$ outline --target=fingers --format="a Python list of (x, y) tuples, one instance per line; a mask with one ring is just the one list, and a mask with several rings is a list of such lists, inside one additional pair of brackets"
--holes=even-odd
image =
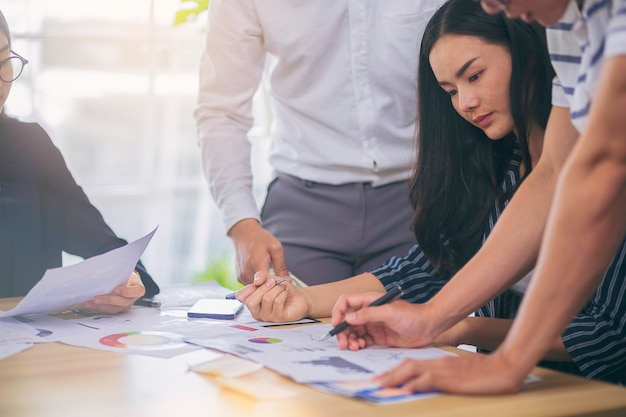
[[(400, 364), (386, 372), (373, 378), (372, 380), (384, 387), (393, 387), (402, 386), (415, 379), (417, 379), (424, 373), (419, 364), (425, 363), (414, 360), (405, 360)], [(429, 382), (430, 385), (426, 385), (424, 381), (420, 381), (422, 385), (418, 384), (413, 385), (418, 391), (420, 386), (428, 390), (432, 390), (432, 382)]]
[(406, 360), (395, 368), (381, 376), (377, 382), (384, 386), (401, 386), (405, 389), (412, 392), (446, 391), (462, 393), (467, 392), (464, 384), (462, 375), (457, 375), (458, 365), (456, 356), (426, 361), (410, 360)]
[(354, 329), (346, 332), (345, 337), (345, 347), (352, 351), (356, 351), (365, 348), (371, 340), (366, 330), (361, 328), (362, 329)]
[(455, 357), (451, 356), (433, 360), (407, 360), (389, 371), (373, 378), (373, 381), (384, 387), (395, 387), (400, 386), (408, 391), (415, 392), (441, 391), (462, 394), (506, 394), (518, 392), (523, 384), (524, 375), (517, 375), (508, 366), (492, 354), (490, 355), (466, 355)]
[[(281, 322), (286, 320), (286, 315), (285, 308), (289, 294), (287, 289), (284, 290), (277, 293), (279, 294), (273, 296), (272, 301), (264, 300), (262, 307), (262, 313), (265, 318), (263, 320), (267, 321), (276, 322)], [(276, 286), (281, 287), (281, 284)]]
[(255, 254), (250, 255), (252, 256), (246, 258), (242, 264), (238, 266), (238, 281), (243, 284), (247, 285), (249, 284), (253, 284), (255, 280), (257, 272), (269, 273), (269, 264), (270, 266), (269, 256), (266, 252), (264, 255), (259, 257)]
[(496, 14), (506, 10), (507, 6), (507, 2), (502, 0), (482, 0), (481, 3), (483, 10), (489, 14)]
[(253, 294), (257, 291), (258, 287), (262, 286), (269, 278), (270, 276), (268, 273), (259, 271), (254, 274), (254, 278), (252, 283), (247, 285), (236, 293), (236, 298), (240, 301), (245, 303), (249, 296)]
[(368, 292), (370, 293), (366, 293), (345, 295), (341, 295), (335, 304), (332, 311), (332, 322), (333, 326), (337, 326), (344, 320), (351, 324), (363, 324), (364, 322), (355, 315), (355, 311), (360, 310), (366, 307), (379, 297), (380, 297), (380, 293)]
[(244, 219), (236, 224), (229, 230), (228, 234), (233, 241), (236, 250), (238, 281), (244, 284), (249, 284), (253, 282), (254, 273), (258, 271), (268, 272), (270, 265), (274, 265), (276, 272), (281, 276), (288, 274), (285, 266), (284, 257), (284, 251), (281, 243), (274, 235), (263, 228), (256, 219)]
[(289, 272), (286, 265), (284, 257), (284, 249), (281, 243), (280, 245), (270, 246), (270, 253), (271, 263), (275, 274), (280, 277), (284, 277), (289, 278)]
[(135, 271), (130, 276), (126, 283), (119, 285), (109, 294), (96, 296), (94, 299), (83, 303), (83, 307), (87, 309), (107, 313), (118, 313), (130, 307), (134, 302), (145, 294), (145, 288), (140, 278), (139, 274)]
[(369, 292), (371, 293), (345, 295), (341, 295), (332, 310), (332, 322), (333, 326), (337, 326), (344, 321), (348, 322), (352, 326), (337, 335), (338, 347), (341, 349), (347, 349), (355, 351), (361, 349), (373, 343), (374, 340), (369, 333), (369, 326), (364, 325), (371, 321), (368, 313), (364, 313), (368, 306), (381, 295), (378, 293)]
[(95, 299), (83, 303), (83, 308), (104, 313), (118, 313), (130, 307), (138, 297), (134, 298), (128, 298), (116, 295), (110, 294), (108, 295), (100, 295), (93, 298)]
[(282, 313), (287, 297), (285, 284), (276, 285), (276, 277), (268, 274), (257, 272), (254, 282), (240, 290), (237, 294), (237, 298), (245, 304), (255, 319), (266, 321), (276, 320)]

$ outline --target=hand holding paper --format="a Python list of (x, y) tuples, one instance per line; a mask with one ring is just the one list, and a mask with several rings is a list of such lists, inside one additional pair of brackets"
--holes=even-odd
[(105, 313), (118, 313), (133, 305), (134, 302), (145, 294), (145, 288), (138, 273), (134, 271), (132, 272), (126, 283), (116, 286), (110, 294), (97, 295), (91, 300), (85, 302), (82, 306), (83, 308)]
[(98, 256), (87, 259), (75, 265), (47, 270), (41, 279), (14, 309), (4, 312), (0, 312), (0, 317), (5, 317), (28, 314), (56, 312), (81, 304), (103, 294), (108, 294), (115, 290), (116, 294), (102, 296), (99, 306), (96, 302), (97, 309), (106, 308), (119, 308), (137, 293), (144, 291), (142, 285), (132, 282), (130, 286), (126, 286), (130, 276), (143, 252), (156, 231), (156, 227), (151, 233), (131, 243)]

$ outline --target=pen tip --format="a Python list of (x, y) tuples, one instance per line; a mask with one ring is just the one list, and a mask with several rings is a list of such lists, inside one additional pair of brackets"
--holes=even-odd
[(321, 342), (325, 341), (326, 340), (331, 337), (329, 333), (327, 333), (323, 335), (319, 340)]

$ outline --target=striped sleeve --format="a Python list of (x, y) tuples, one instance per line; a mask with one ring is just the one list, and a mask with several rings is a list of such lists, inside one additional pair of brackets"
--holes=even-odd
[(626, 54), (626, 0), (614, 0), (612, 6), (611, 20), (610, 21), (606, 33), (606, 40), (604, 54), (606, 58)]
[(602, 379), (626, 385), (626, 239), (621, 246), (599, 285), (584, 308), (566, 328), (562, 336), (563, 342), (571, 358), (583, 375), (589, 378)]
[(546, 29), (546, 35), (551, 62), (558, 76), (553, 80), (552, 99), (552, 104), (556, 106), (570, 108), (573, 97), (582, 57), (582, 52), (575, 37), (571, 32), (575, 22), (581, 17), (575, 2), (571, 2), (566, 12), (560, 21)]
[(443, 286), (447, 282), (435, 270), (418, 244), (416, 244), (405, 257), (393, 257), (381, 265), (370, 272), (379, 279), (387, 290), (398, 283), (404, 291), (403, 299), (413, 303), (424, 303), (431, 299)]

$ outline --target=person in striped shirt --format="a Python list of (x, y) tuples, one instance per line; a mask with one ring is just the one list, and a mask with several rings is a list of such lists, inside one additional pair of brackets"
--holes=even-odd
[[(412, 202), (417, 209), (414, 230), (419, 243), (405, 257), (394, 257), (370, 272), (339, 282), (299, 289), (288, 283), (275, 286), (275, 280), (263, 273), (257, 273), (255, 283), (238, 292), (237, 298), (244, 302), (256, 318), (267, 321), (289, 321), (307, 316), (327, 317), (341, 293), (380, 291), (400, 283), (404, 291), (403, 299), (411, 303), (425, 303), (437, 293), (444, 285), (476, 252), (499, 218), (516, 188), (529, 175), (541, 152), (544, 131), (550, 110), (550, 93), (553, 74), (547, 52), (539, 34), (521, 22), (507, 21), (503, 16), (487, 16), (478, 3), (468, 0), (452, 0), (437, 12), (428, 26), (423, 40), (420, 61), (419, 107), (421, 112), (417, 171), (411, 183)], [(467, 318), (437, 338), (437, 342), (449, 344), (473, 344), (483, 349), (495, 349), (504, 337), (521, 302), (524, 286), (518, 285), (487, 303), (478, 310), (478, 317)], [(553, 348), (545, 357), (547, 366), (580, 374), (577, 364), (585, 360), (578, 356), (579, 347), (556, 338)], [(595, 317), (593, 312), (604, 308), (604, 302), (591, 302), (571, 323), (572, 328), (591, 322), (600, 328), (611, 319), (610, 314)]]
[[(626, 233), (626, 15), (626, 0), (490, 0), (482, 0), (483, 9), (491, 13), (503, 12), (510, 18), (535, 19), (546, 26), (551, 58), (558, 76), (554, 83), (554, 105), (546, 131), (542, 157), (509, 204), (506, 211), (481, 249), (436, 296), (424, 305), (407, 307), (401, 301), (382, 307), (358, 309), (372, 300), (373, 296), (349, 296), (339, 300), (334, 310), (333, 324), (345, 319), (354, 326), (338, 336), (343, 347), (359, 348), (374, 342), (398, 345), (409, 340), (414, 346), (426, 344), (524, 275), (536, 262), (535, 275), (522, 302), (513, 325), (502, 344), (491, 355), (475, 355), (432, 361), (414, 361), (380, 376), (377, 381), (384, 386), (402, 385), (411, 390), (439, 390), (458, 393), (507, 393), (519, 391), (526, 375), (558, 338), (562, 340), (580, 371), (589, 377), (602, 377), (622, 384), (626, 383), (626, 284), (624, 278), (624, 237)], [(589, 312), (589, 320), (572, 326), (572, 317), (579, 317), (582, 312)]]

